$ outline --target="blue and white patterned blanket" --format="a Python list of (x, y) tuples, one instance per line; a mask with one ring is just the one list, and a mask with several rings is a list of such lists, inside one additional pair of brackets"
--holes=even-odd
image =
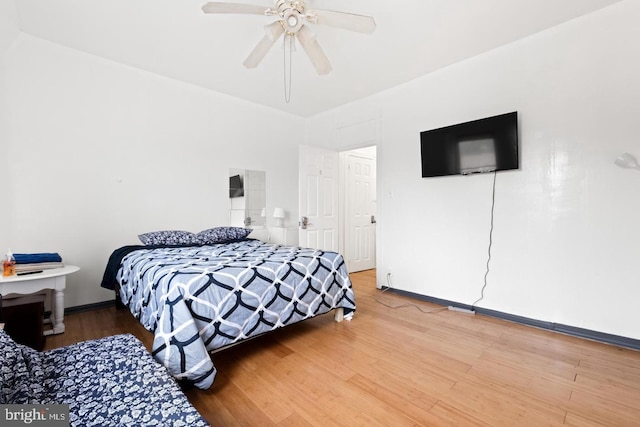
[[(69, 426), (92, 426), (146, 426), (203, 427), (210, 425), (190, 403), (174, 379), (168, 374), (166, 369), (154, 361), (142, 343), (131, 334), (117, 335), (78, 343), (44, 352), (39, 352), (16, 342), (0, 329), (0, 404), (24, 405), (29, 404), (47, 405), (56, 404), (69, 404)], [(31, 425), (26, 420), (1, 425)], [(32, 425), (50, 425), (36, 421)]]
[(154, 248), (136, 250), (123, 257), (116, 279), (119, 283), (121, 299), (145, 328), (155, 333), (152, 353), (176, 378), (186, 380), (203, 389), (210, 387), (217, 373), (207, 352), (342, 307), (347, 319), (355, 311), (355, 298), (343, 257), (339, 253), (269, 244), (253, 240), (207, 246)]

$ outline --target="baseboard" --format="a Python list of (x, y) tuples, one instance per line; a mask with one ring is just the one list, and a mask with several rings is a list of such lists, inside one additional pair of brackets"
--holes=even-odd
[(456, 302), (392, 288), (387, 288), (389, 292), (393, 292), (401, 295), (447, 307), (450, 306), (466, 310), (473, 310), (478, 314), (484, 315), (512, 322), (552, 331), (564, 334), (635, 350), (640, 350), (640, 340), (630, 338), (576, 327), (557, 323), (542, 321), (534, 319), (479, 307), (473, 307), (469, 305)]
[(115, 305), (115, 300), (109, 300), (111, 301), (106, 301), (95, 303), (77, 306), (65, 308), (64, 312), (65, 315), (70, 314), (100, 309), (111, 307)]

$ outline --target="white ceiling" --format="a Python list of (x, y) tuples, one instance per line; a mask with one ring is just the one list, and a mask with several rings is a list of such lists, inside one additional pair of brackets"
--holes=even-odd
[[(21, 31), (104, 58), (301, 116), (306, 117), (376, 93), (444, 67), (615, 3), (620, 0), (407, 0), (403, 1), (361, 0), (309, 0), (311, 8), (335, 10), (374, 16), (377, 23), (377, 31), (369, 35), (310, 24), (334, 69), (329, 75), (318, 76), (300, 46), (293, 56), (291, 103), (284, 101), (283, 52), (280, 43), (276, 44), (257, 69), (245, 69), (242, 63), (263, 35), (262, 26), (273, 22), (273, 18), (254, 15), (206, 15), (200, 10), (205, 0), (16, 0)], [(274, 6), (270, 0), (239, 0), (244, 3)]]

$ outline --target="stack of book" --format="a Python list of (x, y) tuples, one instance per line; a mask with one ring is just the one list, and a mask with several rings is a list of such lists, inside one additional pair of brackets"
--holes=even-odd
[(15, 270), (17, 275), (36, 273), (49, 269), (60, 268), (64, 266), (61, 256), (57, 253), (41, 253), (21, 254), (13, 254), (15, 261)]

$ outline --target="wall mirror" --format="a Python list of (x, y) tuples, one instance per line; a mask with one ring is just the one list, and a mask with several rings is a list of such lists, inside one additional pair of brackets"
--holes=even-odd
[(265, 228), (266, 224), (266, 175), (264, 171), (260, 171), (240, 169), (230, 169), (229, 174), (230, 223), (231, 226), (245, 227), (254, 229)]

